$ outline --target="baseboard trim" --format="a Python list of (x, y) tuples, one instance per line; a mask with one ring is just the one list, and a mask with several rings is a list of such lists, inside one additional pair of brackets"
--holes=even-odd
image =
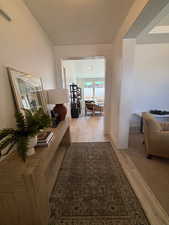
[(110, 139), (113, 149), (114, 149), (122, 167), (128, 179), (144, 210), (147, 217), (152, 225), (169, 225), (169, 216), (161, 205), (159, 201), (156, 197), (152, 191), (139, 172), (134, 163), (125, 152), (125, 150), (118, 150), (112, 138)]
[(114, 137), (110, 134), (108, 134), (109, 139), (113, 148), (114, 149), (118, 150), (118, 146), (117, 145)]

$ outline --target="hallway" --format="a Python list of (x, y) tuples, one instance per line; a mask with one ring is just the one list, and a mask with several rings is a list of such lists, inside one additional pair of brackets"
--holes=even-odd
[(81, 117), (77, 119), (70, 119), (70, 125), (72, 142), (104, 142), (108, 141), (108, 139), (104, 134), (104, 117), (98, 116), (93, 116), (87, 117)]

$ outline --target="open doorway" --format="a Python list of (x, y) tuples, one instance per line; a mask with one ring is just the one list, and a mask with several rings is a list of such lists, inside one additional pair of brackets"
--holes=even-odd
[(106, 140), (104, 136), (104, 109), (105, 87), (105, 57), (94, 57), (92, 58), (76, 58), (66, 59), (62, 60), (62, 75), (63, 87), (69, 89), (70, 97), (70, 102), (68, 108), (68, 112), (71, 119), (72, 130), (72, 134), (74, 141), (102, 141)]

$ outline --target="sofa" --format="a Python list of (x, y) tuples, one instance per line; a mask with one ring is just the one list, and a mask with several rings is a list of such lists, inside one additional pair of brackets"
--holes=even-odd
[(158, 122), (150, 113), (146, 112), (145, 112), (142, 114), (143, 118), (144, 134), (144, 138), (147, 155), (147, 158), (152, 158), (152, 156), (158, 156), (162, 157), (169, 158), (169, 123), (163, 122)]

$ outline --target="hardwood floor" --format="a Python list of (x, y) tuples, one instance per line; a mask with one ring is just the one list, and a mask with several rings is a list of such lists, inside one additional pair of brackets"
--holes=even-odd
[(72, 142), (101, 142), (108, 141), (108, 139), (104, 134), (104, 117), (102, 116), (85, 116), (87, 117), (82, 117), (75, 119), (71, 119), (70, 122), (70, 126)]

